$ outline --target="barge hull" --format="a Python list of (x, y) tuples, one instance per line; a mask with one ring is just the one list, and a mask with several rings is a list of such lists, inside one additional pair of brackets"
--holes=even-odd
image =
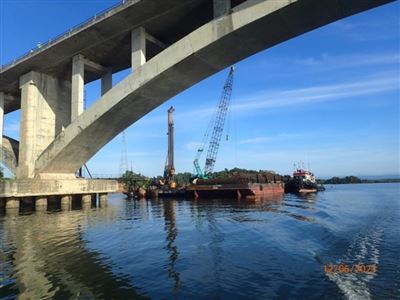
[(234, 198), (241, 199), (243, 198), (248, 199), (284, 195), (284, 183), (249, 183), (247, 184), (223, 184), (201, 185), (195, 185), (197, 184), (189, 185), (186, 189), (186, 193), (187, 197), (192, 198)]

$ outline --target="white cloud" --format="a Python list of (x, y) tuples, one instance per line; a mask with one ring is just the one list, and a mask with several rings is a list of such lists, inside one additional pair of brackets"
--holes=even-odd
[[(393, 16), (397, 15), (395, 14), (391, 15), (380, 15), (372, 16), (366, 21), (356, 21), (352, 19), (341, 20), (330, 25), (327, 29), (332, 34), (346, 38), (352, 41), (360, 41), (358, 42), (371, 41), (397, 40), (399, 31), (400, 22), (398, 18)], [(393, 30), (387, 30), (387, 28), (393, 28)]]
[(282, 133), (272, 136), (261, 136), (245, 139), (238, 141), (238, 144), (258, 144), (267, 142), (287, 140), (309, 138), (316, 135), (317, 133), (318, 132), (315, 132), (311, 133)]
[(335, 69), (339, 69), (379, 65), (395, 65), (400, 63), (400, 57), (399, 53), (370, 53), (368, 54), (356, 54), (338, 55), (324, 54), (319, 57), (311, 57), (292, 60), (292, 64), (302, 66), (325, 71)]
[(399, 90), (399, 79), (397, 74), (392, 74), (391, 76), (377, 77), (378, 78), (360, 80), (349, 83), (341, 83), (289, 90), (287, 91), (266, 91), (258, 95), (236, 101), (236, 104), (232, 105), (232, 109), (238, 112), (242, 112), (245, 110), (256, 110), (268, 108), (290, 107), (294, 107), (297, 105), (312, 104), (317, 102), (337, 100), (347, 98), (374, 94), (388, 91)]
[(237, 143), (240, 144), (255, 144), (259, 143), (266, 142), (273, 140), (273, 138), (271, 137), (266, 136), (262, 136), (260, 137), (255, 137), (247, 139), (241, 140)]

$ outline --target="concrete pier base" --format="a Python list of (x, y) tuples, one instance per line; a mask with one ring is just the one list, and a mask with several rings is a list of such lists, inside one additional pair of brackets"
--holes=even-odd
[(72, 204), (72, 196), (70, 195), (63, 195), (65, 196), (61, 196), (61, 210), (66, 211), (71, 210)]
[(99, 196), (99, 207), (107, 207), (108, 205), (108, 194), (106, 193), (100, 193)]
[(43, 196), (39, 196), (35, 198), (35, 209), (38, 210), (42, 210), (42, 211), (47, 209), (48, 201), (47, 202), (47, 197)]
[(14, 180), (0, 181), (0, 198), (29, 197), (46, 195), (46, 197), (53, 196), (87, 194), (102, 193), (117, 192), (118, 188), (118, 183), (114, 180), (98, 180), (76, 179), (23, 179), (19, 180)]
[(6, 210), (13, 209), (19, 209), (20, 205), (20, 203), (19, 199), (14, 197), (9, 197), (11, 198), (7, 198), (6, 201), (5, 206)]
[(92, 195), (90, 194), (83, 194), (81, 197), (82, 208), (84, 209), (88, 208), (91, 208), (92, 204)]

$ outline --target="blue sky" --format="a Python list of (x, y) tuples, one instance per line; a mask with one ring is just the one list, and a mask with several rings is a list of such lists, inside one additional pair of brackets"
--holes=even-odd
[[(400, 45), (399, 2), (395, 2), (331, 24), (261, 52), (236, 64), (232, 105), (229, 121), (229, 141), (222, 140), (215, 170), (235, 167), (274, 170), (284, 175), (292, 172), (294, 162), (305, 161), (318, 177), (352, 175), (379, 175), (400, 173), (399, 135)], [(167, 136), (166, 111), (172, 104), (175, 108), (176, 156), (176, 168), (178, 172), (193, 171), (192, 163), (222, 89), (228, 70), (224, 70), (201, 82), (170, 100), (150, 113), (126, 130), (128, 161), (132, 163), (134, 171), (151, 176), (163, 173), (167, 148)], [(44, 0), (38, 1), (0, 0), (0, 63), (4, 64), (34, 47), (37, 43), (46, 41), (112, 5), (117, 1), (68, 1)], [(94, 156), (87, 164), (93, 174), (118, 174), (122, 145), (120, 134)], [(6, 115), (4, 134), (19, 139), (19, 111)], [(88, 107), (99, 97), (99, 81), (86, 85)], [(114, 75), (114, 83), (122, 79), (126, 72)]]

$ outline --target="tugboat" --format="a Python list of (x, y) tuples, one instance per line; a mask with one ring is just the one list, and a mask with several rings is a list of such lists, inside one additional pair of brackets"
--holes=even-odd
[(285, 193), (296, 193), (294, 194), (302, 193), (300, 194), (307, 193), (315, 193), (319, 191), (324, 191), (325, 189), (322, 185), (317, 183), (314, 174), (308, 170), (303, 167), (296, 167), (293, 173), (293, 177), (288, 180), (285, 184)]

